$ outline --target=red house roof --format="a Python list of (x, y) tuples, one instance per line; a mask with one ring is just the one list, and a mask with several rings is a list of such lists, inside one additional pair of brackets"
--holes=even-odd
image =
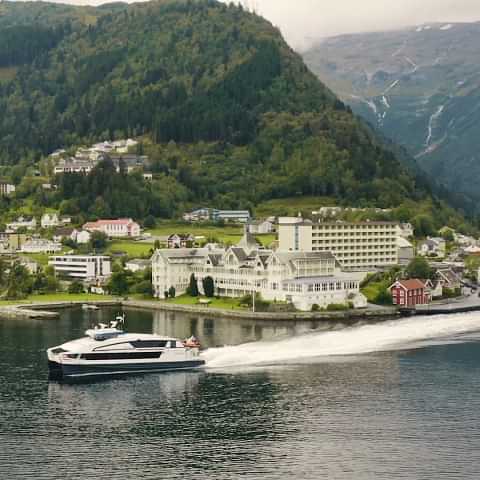
[(399, 280), (393, 284), (391, 288), (398, 284), (407, 290), (423, 289), (427, 286), (425, 284), (422, 280), (416, 279), (409, 279), (407, 280)]

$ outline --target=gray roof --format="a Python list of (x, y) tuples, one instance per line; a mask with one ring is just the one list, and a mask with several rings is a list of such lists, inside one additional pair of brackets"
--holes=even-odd
[(241, 240), (238, 242), (237, 247), (247, 248), (252, 249), (256, 249), (260, 247), (261, 245), (251, 233), (247, 232), (243, 235), (243, 236)]

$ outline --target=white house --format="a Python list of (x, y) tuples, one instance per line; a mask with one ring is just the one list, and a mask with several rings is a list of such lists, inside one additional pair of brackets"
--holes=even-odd
[(258, 243), (247, 233), (239, 246), (215, 251), (204, 249), (167, 249), (157, 250), (152, 258), (152, 283), (156, 297), (163, 298), (166, 291), (173, 286), (177, 295), (185, 293), (192, 273), (196, 276), (200, 291), (202, 291), (202, 279), (209, 276), (213, 278), (217, 296), (240, 297), (253, 292), (259, 293), (266, 300), (286, 301), (294, 304), (297, 309), (306, 311), (311, 310), (312, 306), (326, 307), (331, 304), (344, 304), (351, 303), (356, 307), (366, 307), (366, 300), (359, 290), (360, 279), (358, 274), (342, 272), (334, 256), (328, 252), (275, 252), (258, 249)]
[(21, 246), (20, 251), (24, 253), (54, 253), (58, 252), (62, 250), (62, 246), (60, 243), (46, 239), (38, 238), (33, 238), (26, 242)]
[(78, 232), (77, 232), (75, 240), (77, 244), (86, 244), (90, 242), (91, 237), (91, 233), (86, 230), (82, 230)]
[(98, 255), (60, 255), (50, 257), (49, 264), (53, 266), (56, 274), (62, 277), (81, 280), (89, 280), (89, 281), (107, 278), (111, 275), (111, 262), (110, 257)]
[(56, 242), (61, 242), (66, 239), (69, 239), (75, 242), (78, 234), (77, 230), (73, 228), (66, 227), (64, 228), (59, 228), (54, 232), (53, 236), (53, 240)]
[(37, 222), (35, 218), (33, 217), (29, 217), (19, 216), (14, 222), (8, 223), (7, 222), (6, 227), (7, 231), (14, 232), (18, 230), (20, 228), (25, 228), (28, 230), (35, 230), (37, 226)]
[(59, 217), (57, 213), (46, 213), (42, 215), (41, 220), (41, 227), (46, 229), (47, 228), (52, 228), (56, 227), (60, 225), (60, 222)]
[(268, 234), (274, 232), (275, 226), (274, 219), (266, 219), (262, 220), (251, 220), (247, 223), (246, 227), (248, 232), (252, 234)]
[(128, 261), (124, 264), (126, 269), (131, 271), (132, 272), (143, 271), (150, 267), (151, 265), (151, 261), (147, 259), (135, 259)]
[(397, 230), (398, 236), (399, 236), (403, 238), (408, 239), (414, 236), (414, 231), (413, 226), (409, 223), (401, 223), (397, 226)]
[(83, 225), (83, 229), (90, 232), (99, 231), (104, 233), (111, 238), (134, 237), (140, 236), (140, 226), (130, 218), (126, 218), (124, 219), (102, 220), (98, 220), (95, 222), (88, 222)]
[(444, 239), (440, 237), (427, 237), (427, 239), (421, 242), (417, 246), (417, 254), (422, 256), (437, 257), (444, 257), (446, 253), (446, 243)]
[(15, 192), (16, 189), (15, 185), (4, 182), (0, 182), (0, 196), (8, 196)]

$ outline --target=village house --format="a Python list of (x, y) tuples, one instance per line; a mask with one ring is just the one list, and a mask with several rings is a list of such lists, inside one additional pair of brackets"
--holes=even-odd
[(392, 296), (393, 304), (400, 307), (409, 307), (413, 308), (417, 305), (425, 305), (430, 303), (432, 298), (431, 292), (433, 285), (430, 280), (410, 279), (406, 280), (398, 280), (388, 288)]
[(446, 243), (444, 239), (440, 237), (427, 237), (427, 239), (418, 243), (417, 248), (417, 254), (421, 256), (434, 257), (439, 257), (441, 258), (445, 257), (446, 251)]
[(267, 234), (271, 233), (275, 231), (275, 217), (271, 217), (263, 220), (251, 220), (247, 222), (246, 227), (247, 231), (252, 234)]
[(37, 221), (34, 217), (30, 217), (20, 216), (13, 222), (7, 223), (6, 226), (7, 231), (12, 232), (16, 232), (18, 229), (23, 228), (30, 231), (35, 230), (37, 226)]
[(443, 269), (437, 269), (435, 276), (436, 281), (442, 286), (442, 289), (448, 289), (452, 291), (459, 290), (462, 286), (462, 281), (459, 275), (458, 275), (450, 268)]
[(398, 242), (398, 257), (400, 265), (408, 265), (415, 256), (415, 250), (413, 245), (405, 238), (400, 236), (397, 240)]
[(143, 271), (150, 267), (152, 262), (148, 259), (132, 259), (134, 260), (130, 260), (125, 263), (125, 268), (130, 271), (134, 273), (138, 271)]
[(285, 252), (281, 253), (260, 249), (255, 239), (248, 232), (237, 246), (220, 250), (196, 249), (158, 249), (152, 257), (152, 281), (155, 297), (163, 298), (170, 287), (174, 287), (178, 295), (185, 293), (192, 273), (197, 277), (199, 289), (203, 291), (202, 280), (208, 276), (214, 280), (216, 295), (228, 297), (241, 297), (248, 294), (259, 293), (264, 300), (291, 302), (297, 309), (305, 311), (311, 310), (312, 306), (326, 307), (331, 304), (351, 304), (358, 308), (366, 306), (366, 300), (359, 290), (359, 275), (342, 272), (334, 256), (328, 252)]
[(247, 223), (250, 219), (250, 212), (246, 210), (221, 210), (209, 208), (201, 208), (184, 214), (183, 219), (190, 222), (205, 221), (220, 222), (218, 221), (238, 223)]
[(15, 185), (5, 182), (0, 182), (0, 196), (8, 196), (15, 192), (16, 189)]
[(52, 241), (47, 239), (39, 238), (33, 238), (28, 241), (22, 244), (20, 251), (24, 253), (55, 253), (61, 251), (62, 247), (60, 243)]
[(195, 241), (195, 237), (190, 234), (171, 234), (167, 239), (167, 248), (190, 248), (194, 246)]
[(412, 238), (414, 235), (414, 231), (413, 226), (409, 223), (400, 223), (397, 228), (397, 232), (399, 237), (406, 239)]
[(62, 227), (64, 228), (60, 228), (56, 229), (52, 237), (55, 242), (61, 242), (67, 239), (74, 241), (76, 241), (76, 239), (78, 232), (76, 229), (69, 227)]
[(47, 229), (48, 228), (52, 228), (56, 227), (60, 225), (60, 222), (59, 217), (57, 213), (46, 213), (42, 215), (40, 223), (41, 223), (41, 228)]
[(111, 273), (111, 260), (109, 256), (95, 255), (59, 255), (50, 257), (48, 264), (53, 266), (56, 276), (83, 281), (94, 281), (104, 279), (110, 277)]
[(88, 222), (83, 225), (83, 229), (88, 231), (91, 233), (97, 231), (105, 233), (110, 238), (117, 238), (130, 237), (134, 238), (140, 236), (140, 226), (130, 218), (123, 218), (125, 219), (103, 220), (98, 220), (95, 222)]
[(2, 232), (0, 235), (0, 248), (3, 252), (7, 252), (12, 253), (20, 250), (21, 246), (30, 239), (30, 236), (26, 234), (11, 233), (7, 232)]

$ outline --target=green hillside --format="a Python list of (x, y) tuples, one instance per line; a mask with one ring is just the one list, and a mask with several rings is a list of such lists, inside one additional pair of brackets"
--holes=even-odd
[[(285, 42), (277, 29), (264, 19), (239, 7), (210, 0), (162, 0), (153, 2), (97, 8), (50, 6), (53, 15), (29, 26), (62, 29), (56, 42), (24, 59), (13, 78), (0, 83), (0, 164), (8, 166), (3, 172), (16, 176), (57, 148), (113, 138), (144, 136), (146, 153), (152, 157), (155, 180), (148, 185), (139, 177), (120, 178), (105, 164), (92, 177), (59, 179), (56, 192), (43, 192), (35, 181), (20, 186), (11, 207), (28, 198), (37, 206), (59, 208), (66, 213), (94, 216), (121, 215), (168, 217), (178, 214), (182, 206), (203, 203), (220, 207), (252, 207), (266, 200), (306, 196), (327, 197), (342, 204), (397, 206), (407, 201), (426, 204), (442, 221), (454, 214), (429, 195), (427, 186), (399, 162), (394, 153), (308, 70), (301, 58)], [(33, 20), (38, 5), (1, 3), (0, 8), (26, 9), (21, 18)], [(0, 27), (0, 34), (10, 27)]]

